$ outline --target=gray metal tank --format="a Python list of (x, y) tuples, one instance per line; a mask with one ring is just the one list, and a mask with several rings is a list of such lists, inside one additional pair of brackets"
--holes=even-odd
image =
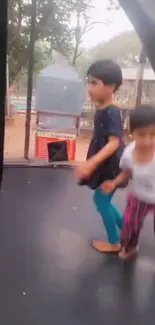
[(66, 64), (52, 64), (45, 68), (40, 74), (37, 82), (36, 89), (36, 111), (39, 113), (52, 113), (67, 115), (77, 116), (77, 117), (81, 115), (85, 93), (84, 82), (80, 79), (76, 70), (72, 67)]

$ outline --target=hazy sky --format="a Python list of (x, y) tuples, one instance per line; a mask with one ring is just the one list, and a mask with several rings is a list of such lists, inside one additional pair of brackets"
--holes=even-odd
[(92, 3), (94, 7), (91, 11), (91, 21), (110, 21), (111, 23), (106, 26), (105, 26), (101, 24), (95, 25), (92, 30), (83, 37), (83, 44), (85, 48), (89, 48), (95, 45), (116, 35), (127, 30), (129, 30), (133, 29), (133, 28), (130, 22), (125, 14), (123, 10), (115, 11), (108, 11), (107, 13), (106, 7), (107, 9), (108, 0), (92, 0)]

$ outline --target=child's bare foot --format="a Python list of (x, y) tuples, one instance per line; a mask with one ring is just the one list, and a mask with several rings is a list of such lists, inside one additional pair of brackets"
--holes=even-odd
[(132, 257), (133, 257), (138, 254), (139, 250), (138, 246), (131, 249), (132, 250), (125, 251), (125, 250), (123, 247), (119, 254), (119, 257), (124, 260), (128, 259)]
[(93, 241), (92, 246), (97, 250), (102, 253), (119, 253), (121, 248), (121, 245), (119, 243), (114, 245), (111, 244), (107, 242), (101, 241)]

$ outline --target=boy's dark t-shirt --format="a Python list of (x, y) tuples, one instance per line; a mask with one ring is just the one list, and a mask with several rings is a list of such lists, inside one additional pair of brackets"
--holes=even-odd
[(79, 185), (88, 185), (91, 189), (95, 189), (99, 187), (105, 180), (109, 180), (113, 179), (118, 175), (120, 171), (119, 164), (124, 148), (123, 135), (123, 131), (120, 111), (117, 107), (113, 106), (108, 106), (108, 107), (96, 111), (94, 121), (94, 130), (93, 137), (90, 144), (87, 155), (87, 159), (88, 159), (100, 151), (108, 142), (108, 138), (111, 136), (117, 136), (120, 140), (120, 145), (116, 152), (109, 158), (101, 164), (88, 180), (82, 180)]

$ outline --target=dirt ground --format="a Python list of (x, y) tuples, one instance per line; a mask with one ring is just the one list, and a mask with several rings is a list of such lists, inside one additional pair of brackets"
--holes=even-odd
[[(24, 153), (24, 148), (25, 126), (25, 116), (24, 112), (23, 114), (16, 113), (12, 119), (8, 120), (6, 120), (5, 137), (5, 142), (4, 155), (5, 159), (13, 159), (18, 160), (23, 159)], [(90, 137), (85, 131), (85, 134), (81, 133), (81, 134), (77, 140), (76, 145), (76, 155), (75, 160), (77, 161), (81, 161), (85, 160), (86, 155), (90, 139)], [(32, 113), (31, 121), (30, 148), (29, 153), (29, 157), (32, 159), (36, 158), (35, 157), (35, 141), (36, 119), (36, 115)]]

